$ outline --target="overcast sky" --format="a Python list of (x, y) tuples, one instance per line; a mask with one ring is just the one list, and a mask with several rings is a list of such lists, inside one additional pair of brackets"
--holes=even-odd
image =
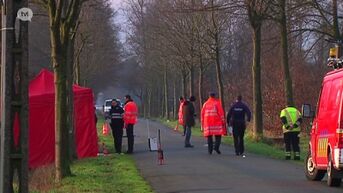
[(110, 0), (111, 4), (112, 4), (112, 8), (116, 11), (117, 11), (117, 15), (115, 21), (117, 25), (119, 24), (121, 29), (120, 34), (120, 40), (123, 44), (125, 41), (125, 37), (126, 39), (125, 32), (125, 16), (122, 9), (124, 7), (125, 1), (126, 0)]
[(115, 10), (118, 10), (124, 7), (125, 1), (123, 0), (108, 0), (111, 2), (112, 6)]

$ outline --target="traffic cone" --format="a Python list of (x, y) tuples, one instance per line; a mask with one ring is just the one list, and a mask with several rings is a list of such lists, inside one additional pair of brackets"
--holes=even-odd
[(174, 131), (178, 131), (178, 128), (179, 124), (177, 123), (174, 129)]
[(103, 134), (103, 135), (107, 136), (109, 134), (109, 130), (108, 123), (105, 122), (103, 125), (103, 130), (102, 128)]

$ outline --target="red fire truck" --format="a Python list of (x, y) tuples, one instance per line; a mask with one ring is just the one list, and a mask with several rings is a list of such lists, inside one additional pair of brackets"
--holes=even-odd
[(321, 181), (327, 172), (327, 184), (330, 186), (340, 186), (343, 175), (343, 92), (343, 62), (341, 46), (343, 42), (336, 42), (336, 47), (331, 49), (330, 50), (329, 66), (334, 68), (334, 70), (326, 74), (323, 80), (319, 99), (318, 101), (316, 113), (313, 112), (310, 105), (306, 104), (302, 106), (302, 112), (304, 117), (313, 118), (311, 133), (311, 138), (309, 144), (309, 152), (305, 162), (305, 172), (307, 179), (314, 181)]

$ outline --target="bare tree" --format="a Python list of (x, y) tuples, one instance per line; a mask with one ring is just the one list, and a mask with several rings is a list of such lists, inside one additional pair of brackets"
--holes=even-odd
[(253, 44), (253, 49), (254, 49), (252, 70), (253, 74), (253, 118), (254, 116), (253, 123), (253, 136), (255, 140), (259, 140), (263, 135), (263, 117), (262, 100), (261, 77), (261, 41), (262, 25), (268, 11), (270, 2), (267, 0), (245, 0), (245, 4), (249, 20), (253, 33), (253, 38), (252, 36)]
[(43, 4), (48, 11), (50, 27), (51, 56), (54, 73), (55, 93), (55, 146), (55, 181), (60, 182), (62, 178), (71, 174), (70, 166), (69, 151), (68, 132), (66, 110), (67, 112), (67, 77), (68, 65), (72, 65), (68, 61), (68, 50), (72, 49), (74, 48), (70, 48), (73, 34), (77, 25), (77, 22), (83, 1), (84, 0), (76, 0), (68, 1), (62, 0), (58, 1), (54, 0), (39, 0), (39, 2)]

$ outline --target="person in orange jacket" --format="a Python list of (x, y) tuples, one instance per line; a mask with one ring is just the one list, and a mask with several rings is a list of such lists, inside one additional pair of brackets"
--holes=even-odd
[(134, 126), (137, 122), (138, 110), (136, 103), (132, 100), (130, 95), (126, 95), (125, 97), (126, 103), (125, 101), (124, 111), (124, 115), (123, 117), (127, 135), (128, 141), (128, 149), (126, 153), (128, 154), (132, 154), (133, 152), (134, 140), (134, 136), (133, 132)]
[(179, 98), (180, 105), (179, 103), (178, 119), (178, 122), (177, 129), (179, 125), (182, 125), (183, 129), (183, 137), (185, 134), (185, 128), (183, 118), (183, 107), (185, 100), (182, 96)]
[[(212, 92), (211, 91), (209, 99), (205, 102), (201, 111), (201, 129), (203, 132), (204, 137), (207, 137), (208, 147), (208, 154), (212, 154), (213, 149), (219, 154), (221, 154), (219, 147), (221, 143), (221, 136), (223, 135), (227, 135), (227, 132), (225, 120), (225, 116), (223, 108), (221, 103), (220, 100), (216, 98), (216, 93)], [(215, 143), (213, 148), (213, 146), (213, 136), (215, 136)]]

